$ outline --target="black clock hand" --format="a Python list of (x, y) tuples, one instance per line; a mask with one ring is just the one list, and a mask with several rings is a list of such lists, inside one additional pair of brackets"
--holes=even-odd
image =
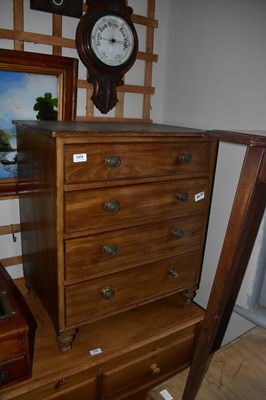
[(114, 39), (114, 40), (116, 43), (126, 45), (124, 44), (131, 45), (132, 45), (132, 43), (127, 41), (121, 41)]
[(124, 45), (126, 43), (128, 44), (126, 45), (131, 45), (131, 44), (130, 42), (120, 41), (113, 38), (114, 39), (112, 39), (101, 37), (102, 40), (108, 41), (112, 43), (116, 43)]
[(101, 37), (101, 40), (110, 41), (108, 42), (113, 42), (116, 40), (112, 39)]

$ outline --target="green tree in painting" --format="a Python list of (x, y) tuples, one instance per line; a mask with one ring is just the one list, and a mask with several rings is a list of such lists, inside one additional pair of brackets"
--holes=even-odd
[(50, 93), (46, 93), (45, 92), (44, 97), (40, 97), (36, 98), (36, 102), (34, 106), (34, 111), (38, 111), (38, 115), (37, 113), (36, 117), (38, 120), (57, 120), (57, 116), (58, 112), (53, 108), (58, 108), (58, 99), (56, 98), (52, 98), (52, 94)]
[(0, 130), (0, 152), (7, 152), (12, 151), (12, 146), (10, 145), (10, 141), (11, 135), (9, 134), (5, 131), (1, 129)]

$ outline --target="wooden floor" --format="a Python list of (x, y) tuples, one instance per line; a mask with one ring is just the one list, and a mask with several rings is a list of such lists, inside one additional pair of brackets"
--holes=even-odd
[[(196, 399), (197, 400), (266, 400), (266, 330), (257, 327), (232, 343), (217, 352), (212, 359), (209, 368)], [(149, 392), (150, 400), (163, 400), (167, 399), (181, 400), (184, 387), (188, 371), (186, 370), (160, 385), (155, 389)], [(163, 390), (166, 390), (164, 398), (160, 393)]]

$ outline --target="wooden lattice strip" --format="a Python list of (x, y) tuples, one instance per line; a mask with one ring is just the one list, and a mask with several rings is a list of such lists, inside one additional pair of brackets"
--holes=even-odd
[(132, 18), (132, 22), (135, 24), (143, 25), (148, 27), (157, 28), (158, 26), (158, 22), (156, 19), (148, 17), (138, 15), (134, 14), (133, 13), (131, 20)]
[[(115, 120), (123, 118), (124, 106), (124, 97), (125, 93), (140, 94), (148, 96), (152, 96), (155, 92), (155, 88), (150, 86), (132, 85), (125, 84), (117, 87), (117, 94), (119, 102), (116, 106), (115, 115)], [(86, 115), (90, 121), (93, 116), (94, 108), (91, 99), (93, 88), (92, 84), (90, 84), (85, 80), (78, 80), (77, 85), (78, 89), (83, 89), (87, 90), (86, 101)], [(84, 120), (84, 117), (77, 116), (77, 120)], [(151, 120), (148, 117), (145, 121), (147, 122)], [(139, 117), (139, 120), (142, 120), (142, 117)], [(132, 120), (136, 120), (135, 118)], [(107, 117), (110, 118), (112, 117)], [(133, 119), (128, 119), (131, 120)]]
[(19, 31), (7, 29), (0, 29), (0, 38), (14, 40), (19, 40), (25, 42), (43, 44), (47, 45), (64, 47), (69, 48), (75, 48), (75, 40), (71, 39), (58, 37), (54, 37), (50, 35)]
[(21, 231), (21, 225), (19, 224), (11, 224), (9, 225), (4, 225), (0, 226), (0, 236), (5, 235), (16, 233)]
[[(59, 37), (55, 37), (50, 35), (27, 32), (15, 31), (8, 29), (0, 29), (0, 38), (12, 40), (25, 42), (42, 44), (54, 46), (57, 46), (74, 49), (76, 48), (75, 40), (67, 38)], [(151, 53), (142, 52), (138, 51), (137, 58), (139, 60), (153, 62), (157, 62), (158, 58), (158, 55)]]
[(104, 116), (100, 115), (102, 116), (93, 116), (89, 117), (83, 116), (77, 116), (76, 121), (84, 122), (88, 121), (93, 122), (91, 121), (98, 122), (96, 121), (101, 122), (99, 121), (106, 122), (121, 122), (126, 123), (139, 122), (148, 123), (152, 121), (150, 119), (146, 120), (145, 120), (142, 118), (136, 118), (120, 117), (122, 118), (116, 117), (108, 117)]
[[(146, 53), (149, 54), (153, 54), (154, 36), (154, 28), (151, 26), (147, 26), (146, 39)], [(145, 87), (151, 87), (152, 83), (152, 77), (153, 63), (149, 61), (145, 61), (145, 70), (144, 83)], [(150, 94), (146, 94), (144, 95), (143, 104), (143, 119), (150, 119), (151, 96)], [(147, 14), (149, 19), (154, 19), (155, 13), (155, 0), (148, 0), (148, 4), (147, 2), (148, 7)]]
[[(62, 38), (62, 16), (57, 14), (53, 14), (53, 19), (52, 17), (53, 25), (53, 37), (57, 37)], [(56, 55), (61, 56), (62, 54), (62, 47), (60, 46), (53, 46), (53, 55)]]
[[(125, 92), (138, 94), (153, 95), (155, 92), (155, 88), (150, 86), (148, 87), (149, 86), (133, 85), (125, 84), (121, 86), (118, 86), (117, 88), (117, 92)], [(88, 87), (92, 88), (92, 84), (90, 84), (85, 80), (78, 80), (77, 85), (78, 88), (83, 89), (87, 89)]]
[[(23, 0), (13, 0), (13, 27), (15, 31), (21, 31), (21, 33), (24, 29), (24, 13)], [(18, 40), (14, 40), (14, 50), (18, 50), (23, 51), (24, 49), (24, 40), (20, 40), (16, 39)]]
[(122, 118), (124, 115), (124, 96), (125, 96), (124, 92), (117, 92), (118, 103), (116, 104), (115, 111), (115, 118)]
[(92, 85), (87, 83), (86, 92), (86, 115), (87, 119), (91, 117), (93, 117), (94, 113), (94, 106), (91, 100), (91, 97), (93, 93), (93, 87)]
[(14, 256), (1, 259), (1, 263), (4, 267), (8, 267), (16, 265), (22, 264), (22, 255), (18, 255), (20, 256)]

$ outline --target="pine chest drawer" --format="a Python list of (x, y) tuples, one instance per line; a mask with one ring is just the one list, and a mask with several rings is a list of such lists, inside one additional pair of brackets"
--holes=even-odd
[(67, 310), (66, 320), (69, 327), (96, 320), (111, 313), (122, 311), (147, 302), (151, 299), (158, 298), (183, 290), (188, 287), (195, 285), (197, 281), (197, 270), (200, 254), (199, 252), (191, 252), (176, 257), (159, 261), (121, 272), (94, 279), (74, 285), (66, 286), (65, 290)]
[(103, 393), (104, 399), (108, 399), (119, 398), (119, 394), (126, 393), (137, 387), (147, 386), (153, 386), (164, 379), (170, 374), (176, 373), (180, 370), (188, 366), (192, 357), (193, 347), (197, 332), (195, 325), (182, 330), (178, 335), (170, 335), (168, 340), (161, 340), (152, 350), (148, 351), (143, 350), (143, 354), (136, 357), (131, 361), (125, 364), (119, 365), (105, 373), (103, 377)]
[(198, 179), (190, 179), (171, 182), (151, 183), (147, 184), (112, 187), (90, 190), (83, 190), (68, 192), (65, 193), (65, 227), (66, 233), (70, 233), (78, 231), (102, 229), (124, 224), (130, 225), (135, 224), (139, 221), (144, 221), (151, 218), (157, 219), (171, 215), (176, 217), (202, 212), (207, 208), (210, 195), (210, 190), (209, 180), (204, 178)]
[[(208, 172), (211, 167), (211, 163), (212, 143), (196, 139), (192, 141), (184, 139), (180, 142), (166, 143), (164, 138), (158, 142), (154, 140), (150, 143), (142, 141), (142, 143), (97, 143), (72, 145), (66, 145), (64, 153), (64, 182), (68, 184), (116, 180), (123, 179), (142, 178), (152, 176), (159, 176), (180, 174)], [(121, 138), (116, 140), (122, 142)], [(136, 138), (135, 142), (140, 140)]]
[(203, 215), (199, 214), (188, 218), (180, 218), (163, 221), (112, 231), (96, 234), (66, 241), (66, 280), (90, 278), (124, 270), (134, 266), (141, 265), (152, 260), (167, 258), (172, 256), (199, 249), (202, 243), (202, 236), (201, 234), (204, 221)]

